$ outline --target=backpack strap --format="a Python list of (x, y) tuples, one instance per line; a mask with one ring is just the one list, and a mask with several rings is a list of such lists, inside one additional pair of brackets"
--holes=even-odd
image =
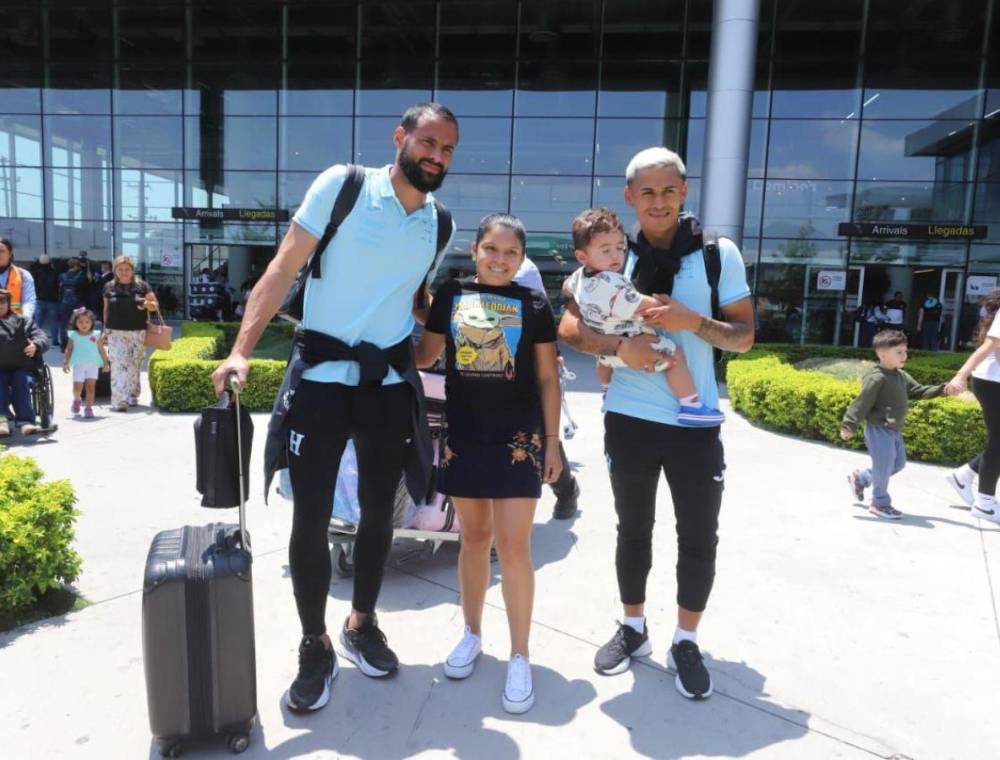
[[(711, 292), (711, 310), (713, 319), (718, 320), (722, 318), (719, 293), (719, 284), (721, 276), (721, 255), (718, 242), (718, 235), (714, 232), (704, 232), (703, 237), (703, 252), (706, 276)], [(713, 346), (714, 361), (718, 364), (722, 357), (722, 351)]]
[(426, 293), (428, 285), (427, 280), (439, 265), (452, 234), (452, 214), (446, 206), (435, 198), (434, 203), (437, 218), (436, 251), (431, 264), (415, 296), (414, 304), (418, 308), (424, 308), (426, 304)]
[(321, 258), (324, 251), (336, 233), (339, 227), (350, 213), (355, 205), (365, 181), (365, 171), (363, 167), (355, 164), (347, 164), (347, 175), (334, 203), (329, 221), (313, 253), (309, 266), (311, 278), (321, 278)]

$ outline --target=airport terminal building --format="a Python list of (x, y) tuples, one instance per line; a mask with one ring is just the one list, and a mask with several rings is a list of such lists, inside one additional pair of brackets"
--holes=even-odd
[[(0, 234), (12, 240), (21, 266), (47, 252), (58, 264), (84, 250), (93, 261), (131, 254), (148, 280), (176, 296), (175, 316), (188, 313), (190, 285), (204, 269), (223, 270), (235, 289), (265, 266), (314, 176), (332, 163), (384, 164), (393, 160), (392, 131), (407, 104), (432, 98), (449, 106), (460, 119), (461, 144), (440, 196), (453, 210), (460, 230), (445, 267), (466, 268), (472, 232), (485, 212), (508, 209), (526, 221), (531, 254), (552, 286), (575, 266), (569, 239), (570, 220), (587, 205), (610, 205), (634, 223), (622, 196), (624, 166), (635, 151), (655, 144), (677, 149), (689, 166), (689, 208), (740, 242), (756, 298), (760, 340), (856, 344), (858, 306), (903, 294), (910, 327), (927, 292), (942, 299), (945, 346), (967, 341), (976, 318), (978, 294), (997, 285), (1000, 274), (1000, 50), (998, 0), (473, 0), (6, 0), (0, 8)], [(755, 22), (751, 44), (714, 46), (730, 20)], [(746, 118), (720, 117), (726, 96), (747, 81)], [(725, 218), (725, 203), (740, 203), (740, 219)]]

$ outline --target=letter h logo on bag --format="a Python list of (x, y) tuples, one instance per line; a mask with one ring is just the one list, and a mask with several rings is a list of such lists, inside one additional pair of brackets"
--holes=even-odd
[(294, 431), (290, 431), (289, 440), (289, 447), (292, 453), (299, 457), (301, 444), (304, 438), (304, 434), (297, 433)]

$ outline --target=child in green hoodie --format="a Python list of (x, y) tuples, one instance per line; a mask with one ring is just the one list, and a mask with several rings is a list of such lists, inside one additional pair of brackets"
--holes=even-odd
[(880, 518), (899, 519), (903, 514), (892, 506), (888, 485), (891, 476), (902, 470), (906, 462), (905, 448), (902, 433), (910, 399), (926, 399), (943, 395), (946, 385), (921, 385), (902, 369), (907, 360), (907, 337), (903, 332), (896, 330), (882, 330), (873, 339), (873, 347), (879, 359), (879, 365), (871, 369), (863, 378), (861, 391), (846, 411), (842, 424), (841, 437), (847, 441), (855, 435), (861, 422), (865, 422), (864, 438), (872, 461), (871, 468), (862, 471), (856, 470), (848, 475), (852, 496), (859, 502), (864, 502), (864, 490), (871, 485), (873, 490), (869, 511)]

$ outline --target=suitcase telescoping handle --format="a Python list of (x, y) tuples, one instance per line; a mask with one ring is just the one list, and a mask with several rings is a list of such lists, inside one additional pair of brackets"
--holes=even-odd
[(239, 538), (241, 546), (249, 552), (250, 544), (245, 525), (245, 506), (246, 498), (245, 494), (243, 454), (241, 420), (241, 408), (240, 397), (242, 390), (242, 386), (236, 374), (232, 373), (228, 379), (235, 406), (237, 445), (237, 453), (239, 493)]

